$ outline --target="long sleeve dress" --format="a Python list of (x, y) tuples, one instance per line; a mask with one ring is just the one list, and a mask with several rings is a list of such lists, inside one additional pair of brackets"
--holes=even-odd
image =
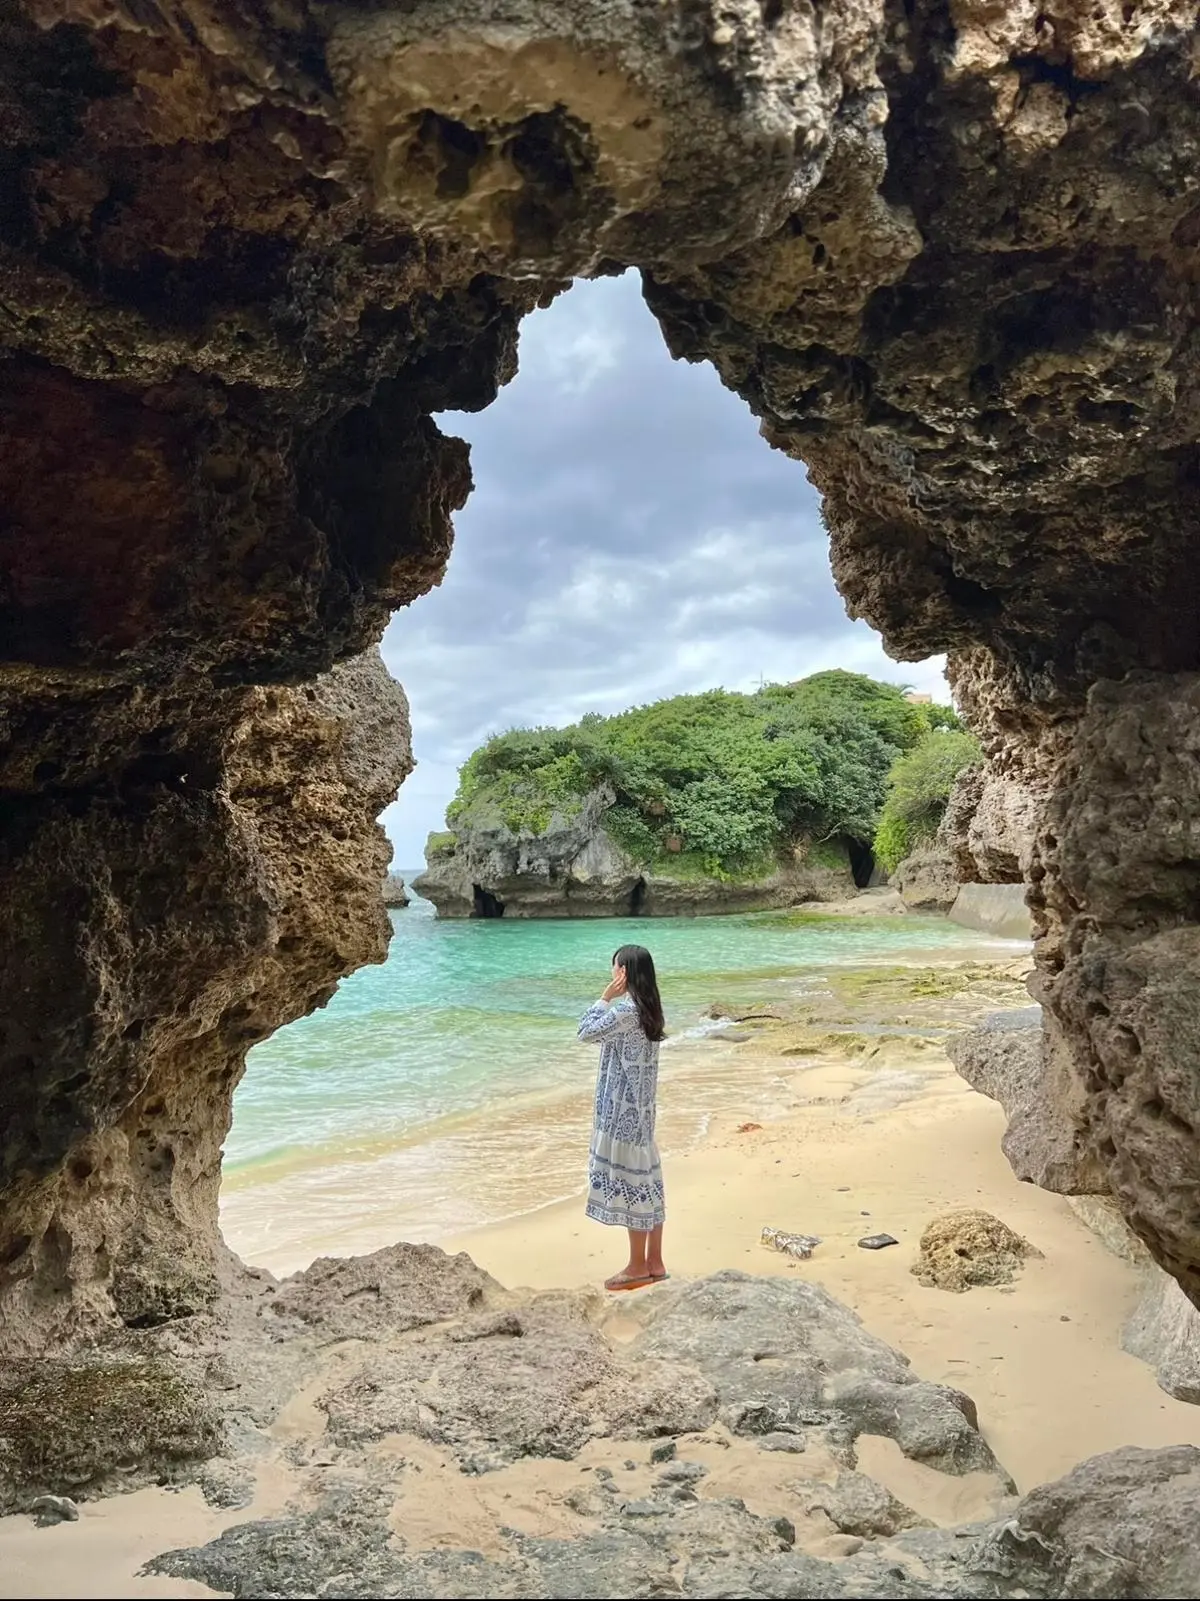
[(643, 1032), (633, 1000), (622, 996), (613, 1006), (598, 1000), (582, 1015), (577, 1038), (601, 1045), (589, 1161), (586, 1215), (602, 1223), (647, 1232), (665, 1222), (665, 1197), (659, 1155), (655, 1140), (656, 1100), (659, 1046)]

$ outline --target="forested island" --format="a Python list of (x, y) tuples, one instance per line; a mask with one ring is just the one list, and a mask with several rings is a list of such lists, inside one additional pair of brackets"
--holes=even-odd
[(413, 886), (449, 916), (591, 916), (740, 910), (841, 897), (871, 882), (934, 833), (958, 773), (981, 760), (977, 744), (949, 706), (915, 702), (899, 687), (839, 669), (746, 694), (717, 690), (667, 699), (608, 717), (589, 715), (569, 727), (517, 729), (491, 737), (464, 763), (444, 832), (429, 835), (426, 871)]

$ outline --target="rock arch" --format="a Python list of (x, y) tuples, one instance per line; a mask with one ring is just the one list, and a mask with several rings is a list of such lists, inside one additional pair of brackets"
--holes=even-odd
[(807, 0), (433, 0), (336, 6), (16, 0), (0, 17), (0, 751), (1, 1036), (0, 1319), (8, 1348), (34, 1353), (78, 1332), (165, 1320), (212, 1299), (222, 1258), (215, 1217), (220, 1145), (247, 1045), (326, 999), (339, 975), (385, 952), (379, 810), (409, 767), (404, 700), (370, 651), (389, 614), (439, 581), (470, 478), (465, 446), (440, 434), (431, 412), (484, 407), (514, 371), (519, 317), (576, 277), (635, 266), (674, 355), (710, 362), (760, 417), (767, 442), (804, 462), (824, 496), (838, 586), (900, 658), (950, 650), (954, 685), (987, 746), (994, 780), (1037, 797), (1037, 838), (1026, 869), (1039, 933), (1039, 987), (1076, 1137), (1157, 1259), (1200, 1301), (1197, 970), (1200, 966), (1195, 525), (1200, 480), (1196, 249), (1200, 239), (1200, 119), (1193, 7), (1176, 0), (988, 8), (963, 0), (811, 6)]

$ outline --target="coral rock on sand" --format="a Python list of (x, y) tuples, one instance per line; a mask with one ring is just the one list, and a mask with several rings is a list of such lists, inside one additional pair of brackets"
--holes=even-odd
[(901, 1502), (883, 1485), (859, 1472), (844, 1470), (839, 1472), (833, 1484), (797, 1485), (807, 1510), (824, 1512), (840, 1532), (864, 1537), (893, 1536), (902, 1529), (925, 1525), (927, 1521)]
[(913, 1274), (925, 1285), (958, 1292), (980, 1285), (999, 1285), (1011, 1282), (1029, 1257), (1040, 1257), (1042, 1253), (994, 1216), (981, 1210), (965, 1209), (945, 1214), (932, 1222), (922, 1235), (918, 1258), (912, 1268)]

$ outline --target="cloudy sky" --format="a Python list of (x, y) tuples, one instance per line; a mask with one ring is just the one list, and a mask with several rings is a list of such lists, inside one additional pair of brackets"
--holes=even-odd
[(460, 764), (488, 734), (511, 727), (572, 722), (589, 710), (607, 714), (667, 696), (719, 686), (744, 691), (838, 665), (949, 698), (939, 657), (923, 664), (894, 664), (868, 625), (848, 620), (831, 578), (817, 498), (801, 466), (767, 447), (743, 402), (722, 388), (712, 369), (671, 361), (633, 273), (620, 279), (580, 284), (522, 326), (519, 375), (481, 415), (444, 414), (439, 425), (470, 440), (476, 489), (456, 521), (455, 548), (442, 586), (395, 616), (384, 639), (384, 657), (410, 698), (417, 767), (383, 817), (400, 868), (421, 863), (426, 833), (441, 827)]

